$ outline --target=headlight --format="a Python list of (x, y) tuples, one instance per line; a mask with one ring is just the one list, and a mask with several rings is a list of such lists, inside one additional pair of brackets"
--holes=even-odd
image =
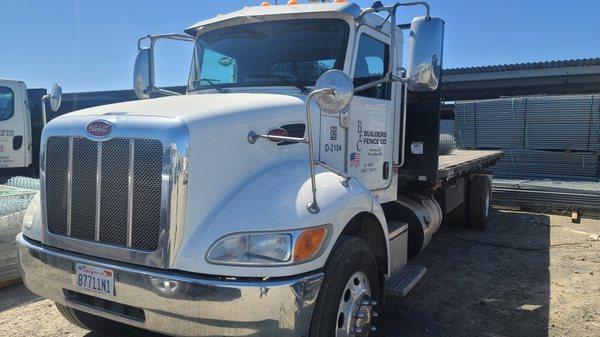
[(314, 258), (319, 253), (327, 235), (327, 231), (326, 226), (322, 226), (303, 230), (285, 232), (263, 233), (239, 233), (226, 236), (215, 242), (209, 250), (207, 255), (207, 259), (210, 263), (219, 264), (248, 265), (281, 265), (298, 263), (307, 261)]

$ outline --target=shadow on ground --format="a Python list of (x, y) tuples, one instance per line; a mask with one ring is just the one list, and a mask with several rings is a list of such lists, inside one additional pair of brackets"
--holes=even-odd
[(548, 336), (550, 286), (549, 269), (550, 220), (547, 215), (515, 213), (495, 210), (491, 215), (490, 223), (486, 231), (455, 227), (443, 227), (423, 253), (411, 262), (427, 266), (428, 272), (420, 282), (405, 299), (387, 298), (386, 311), (377, 324), (379, 329), (378, 337), (408, 336)]
[(0, 312), (32, 303), (44, 299), (27, 290), (24, 285), (18, 284), (6, 288), (2, 290), (2, 296), (0, 302)]

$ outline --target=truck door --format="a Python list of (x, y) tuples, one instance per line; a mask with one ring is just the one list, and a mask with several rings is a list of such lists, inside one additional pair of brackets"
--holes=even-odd
[(27, 128), (26, 121), (29, 122), (28, 110), (26, 104), (26, 98), (23, 90), (26, 90), (24, 83), (17, 81), (0, 81), (0, 168), (19, 168), (28, 166), (31, 162), (27, 160), (27, 150), (30, 132)]
[[(355, 93), (349, 115), (348, 135), (347, 142), (348, 146), (346, 159), (348, 176), (354, 177), (371, 190), (386, 189), (390, 184), (393, 173), (394, 143), (394, 116), (396, 89), (396, 83), (384, 83), (377, 86)], [(355, 87), (375, 81), (384, 77), (389, 67), (389, 37), (371, 28), (362, 26), (357, 33), (354, 62), (351, 72)]]

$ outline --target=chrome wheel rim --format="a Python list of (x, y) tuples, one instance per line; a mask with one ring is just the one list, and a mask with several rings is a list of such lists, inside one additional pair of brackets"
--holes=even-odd
[(371, 299), (371, 288), (366, 274), (361, 271), (357, 271), (348, 280), (340, 299), (336, 323), (336, 337), (367, 336), (372, 329), (372, 321), (375, 314), (372, 307), (377, 303)]

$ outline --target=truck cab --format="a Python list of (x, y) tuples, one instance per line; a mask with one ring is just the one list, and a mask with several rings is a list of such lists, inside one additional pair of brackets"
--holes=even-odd
[[(480, 171), (492, 162), (471, 158), (461, 166), (451, 165), (440, 176), (438, 156), (443, 20), (430, 16), (428, 4), (421, 2), (384, 6), (380, 1), (365, 9), (348, 2), (298, 4), (292, 0), (286, 5), (253, 6), (196, 23), (180, 34), (153, 35), (139, 39), (133, 79), (135, 91), (140, 100), (79, 110), (53, 119), (43, 131), (40, 162), (41, 195), (29, 206), (17, 241), (24, 282), (31, 291), (56, 302), (60, 312), (74, 324), (95, 331), (113, 330), (124, 324), (173, 335), (200, 336), (366, 336), (375, 329), (374, 322), (387, 294), (404, 295), (423, 277), (426, 268), (410, 264), (409, 260), (424, 249), (440, 226), (443, 215), (463, 204), (466, 185), (477, 190), (480, 219), (486, 218), (490, 200), (489, 175)], [(195, 44), (186, 95), (181, 95), (154, 86), (154, 44), (164, 38)], [(409, 61), (402, 62), (403, 34), (396, 22), (396, 10), (413, 5), (422, 6), (426, 13), (408, 25)]]
[(27, 92), (27, 88), (24, 82), (15, 80), (0, 79), (0, 170), (4, 171), (8, 169), (27, 168), (32, 164), (31, 122)]

